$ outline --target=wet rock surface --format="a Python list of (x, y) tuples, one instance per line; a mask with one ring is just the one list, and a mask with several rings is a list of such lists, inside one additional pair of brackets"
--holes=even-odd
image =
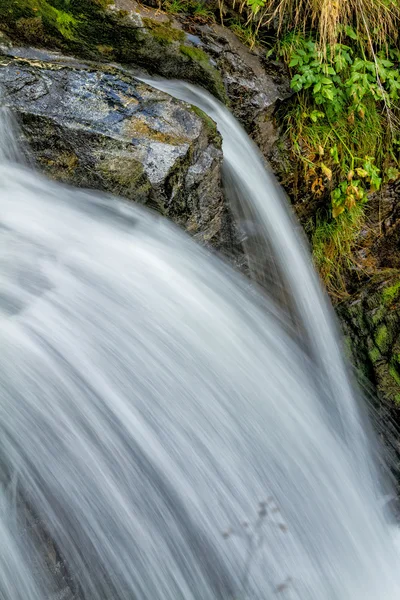
[[(193, 43), (199, 47), (210, 56), (223, 80), (231, 111), (255, 141), (264, 155), (269, 156), (279, 134), (272, 117), (277, 104), (291, 95), (287, 74), (280, 69), (280, 64), (275, 67), (271, 63), (269, 74), (265, 69), (261, 57), (252, 52), (239, 41), (232, 31), (217, 25), (198, 25), (187, 21), (183, 26), (195, 35)], [(187, 42), (191, 42), (191, 37), (187, 35)]]
[(374, 277), (347, 301), (341, 304), (337, 309), (342, 319), (346, 332), (349, 336), (356, 351), (356, 360), (365, 375), (372, 380), (383, 397), (400, 406), (400, 272), (392, 270)]
[(278, 103), (291, 95), (288, 75), (280, 64), (266, 61), (263, 51), (250, 50), (242, 44), (231, 30), (213, 23), (194, 19), (184, 15), (172, 16), (161, 11), (157, 2), (147, 0), (148, 7), (133, 0), (118, 0), (102, 8), (101, 3), (88, 0), (78, 0), (68, 8), (67, 18), (70, 25), (67, 30), (47, 15), (30, 10), (20, 11), (13, 0), (4, 0), (4, 5), (0, 7), (0, 17), (5, 16), (0, 26), (12, 39), (37, 46), (59, 48), (66, 54), (108, 62), (112, 61), (145, 69), (150, 73), (172, 78), (184, 79), (204, 87), (220, 100), (227, 104), (259, 146), (264, 155), (268, 157), (278, 136), (271, 117)]
[[(139, 15), (150, 35), (158, 37), (160, 29), (166, 37), (169, 30), (172, 44), (174, 37), (183, 35), (179, 51), (190, 58), (193, 64), (208, 64), (212, 71), (217, 74), (223, 86), (223, 92), (219, 97), (229, 105), (231, 110), (257, 144), (264, 155), (269, 157), (279, 136), (272, 117), (277, 105), (291, 95), (288, 75), (280, 63), (266, 62), (262, 52), (252, 51), (242, 43), (230, 29), (214, 23), (202, 23), (183, 16), (172, 18), (164, 13), (159, 12), (151, 0), (146, 3), (151, 5), (144, 7), (133, 0), (116, 0), (115, 6), (129, 11), (131, 17)], [(196, 74), (188, 69), (179, 76), (196, 83)]]
[(221, 151), (219, 137), (211, 121), (198, 111), (144, 84), (118, 69), (84, 64), (64, 57), (12, 49), (9, 54), (25, 54), (25, 57), (3, 56), (0, 60), (0, 88), (4, 103), (16, 113), (24, 136), (39, 168), (55, 179), (78, 186), (100, 189), (146, 204), (172, 219), (197, 237), (200, 241), (228, 251), (232, 244), (230, 218), (223, 201), (220, 180)]

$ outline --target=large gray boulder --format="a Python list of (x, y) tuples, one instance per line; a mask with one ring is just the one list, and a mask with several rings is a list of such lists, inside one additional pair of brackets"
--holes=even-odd
[(105, 190), (144, 204), (171, 218), (202, 242), (228, 251), (232, 244), (230, 217), (224, 204), (220, 186), (221, 141), (213, 122), (198, 110), (144, 84), (120, 69), (102, 65), (86, 64), (54, 54), (12, 48), (4, 49), (0, 60), (0, 93), (5, 104), (17, 114), (23, 135), (38, 167), (52, 178), (78, 186)]

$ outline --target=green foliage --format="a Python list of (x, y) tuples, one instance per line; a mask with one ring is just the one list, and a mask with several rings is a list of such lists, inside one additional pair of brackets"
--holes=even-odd
[[(329, 0), (315, 0), (311, 2), (304, 0), (238, 0), (219, 0), (222, 16), (224, 2), (243, 16), (247, 26), (252, 21), (256, 23), (256, 30), (267, 29), (271, 24), (281, 37), (289, 32), (300, 32), (304, 34), (312, 28), (314, 36), (323, 52), (328, 44), (335, 44), (344, 37), (352, 41), (357, 41), (360, 37), (364, 37), (365, 46), (369, 43), (373, 43), (375, 47), (384, 48), (396, 41), (398, 37), (400, 13), (400, 6), (398, 0), (337, 0), (333, 2)], [(357, 30), (352, 29), (356, 24)]]
[(324, 213), (317, 217), (316, 223), (311, 221), (308, 228), (311, 238), (314, 262), (332, 297), (339, 300), (347, 295), (346, 272), (354, 266), (354, 261), (352, 253), (354, 240), (364, 221), (364, 212), (362, 206), (358, 205), (350, 212), (346, 211), (335, 219), (328, 219)]
[[(354, 119), (345, 111), (330, 120), (325, 111), (315, 107), (313, 100), (309, 93), (302, 91), (285, 117), (287, 133), (296, 160), (303, 164), (303, 177), (304, 183), (316, 197), (329, 196), (331, 200), (331, 208), (334, 218), (346, 209), (350, 210), (358, 203), (365, 203), (368, 193), (379, 189), (382, 182), (381, 169), (377, 166), (376, 159), (381, 165), (386, 155), (385, 122), (375, 102), (370, 99), (366, 102), (366, 110), (362, 118), (358, 116)], [(397, 172), (396, 167), (392, 166), (385, 169), (389, 176), (395, 176)], [(375, 157), (368, 154), (375, 151)]]
[(186, 0), (166, 0), (162, 5), (165, 10), (169, 13), (174, 15), (176, 14), (188, 12), (189, 2)]
[(247, 5), (249, 8), (253, 16), (256, 16), (262, 8), (264, 8), (267, 0), (247, 0)]
[[(352, 247), (361, 223), (360, 216), (369, 193), (379, 190), (384, 182), (396, 180), (400, 175), (399, 164), (397, 115), (400, 107), (400, 73), (398, 67), (398, 51), (392, 47), (385, 55), (381, 50), (369, 56), (355, 31), (348, 26), (340, 43), (328, 44), (322, 49), (316, 41), (298, 34), (289, 34), (279, 44), (279, 55), (287, 63), (291, 73), (291, 87), (296, 93), (290, 108), (283, 117), (286, 124), (286, 132), (297, 167), (300, 189), (307, 190), (321, 202), (328, 199), (323, 224), (320, 219), (314, 226), (313, 247), (316, 262), (325, 281), (334, 293), (345, 292), (346, 287), (342, 271), (349, 270), (353, 264)], [(340, 256), (346, 252), (346, 259)]]
[(167, 12), (174, 15), (181, 14), (186, 14), (203, 21), (210, 21), (214, 20), (214, 14), (210, 7), (202, 0), (163, 0), (162, 5), (163, 9)]
[(190, 9), (191, 13), (195, 18), (208, 21), (213, 21), (215, 17), (213, 12), (205, 3), (201, 2), (192, 2)]
[(247, 25), (243, 24), (240, 20), (236, 18), (231, 21), (229, 25), (230, 28), (241, 41), (246, 45), (252, 48), (256, 42), (257, 37), (255, 31), (254, 27), (251, 23)]
[(348, 45), (337, 43), (326, 47), (324, 56), (315, 41), (298, 38), (300, 44), (293, 48), (288, 66), (295, 71), (291, 81), (291, 86), (294, 91), (311, 89), (312, 98), (316, 105), (322, 105), (327, 115), (331, 119), (344, 110), (359, 114), (366, 110), (365, 101), (369, 96), (376, 101), (384, 101), (390, 108), (392, 101), (399, 100), (400, 80), (400, 72), (397, 65), (389, 59), (381, 52), (371, 60), (355, 55), (355, 51)]

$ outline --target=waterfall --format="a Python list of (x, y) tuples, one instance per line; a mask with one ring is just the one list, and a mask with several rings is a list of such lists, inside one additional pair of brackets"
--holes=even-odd
[[(238, 217), (256, 224), (257, 232), (249, 242), (253, 270), (262, 276), (262, 265), (275, 265), (277, 284), (282, 287), (289, 302), (277, 302), (269, 275), (259, 287), (196, 244), (172, 224), (142, 208), (113, 197), (60, 186), (15, 161), (9, 152), (0, 152), (0, 484), (0, 597), (9, 600), (34, 600), (72, 598), (90, 600), (244, 600), (282, 598), (294, 600), (397, 600), (400, 592), (399, 558), (391, 526), (382, 512), (382, 484), (374, 464), (375, 441), (346, 368), (333, 315), (312, 268), (308, 252), (283, 196), (248, 137), (227, 110), (203, 92), (181, 82), (151, 83), (202, 108), (216, 121), (224, 139), (225, 187)], [(2, 139), (13, 140), (10, 120), (2, 119)]]

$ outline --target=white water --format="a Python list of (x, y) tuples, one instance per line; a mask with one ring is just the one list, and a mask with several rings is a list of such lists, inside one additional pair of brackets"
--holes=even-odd
[[(304, 600), (397, 600), (400, 592), (399, 557), (382, 510), (381, 492), (372, 458), (375, 446), (346, 371), (331, 311), (322, 295), (307, 254), (280, 193), (245, 134), (228, 112), (206, 95), (181, 83), (156, 83), (202, 107), (217, 120), (224, 139), (226, 185), (244, 218), (259, 224), (255, 261), (273, 260), (295, 312), (296, 331), (286, 310), (168, 223), (138, 207), (107, 197), (61, 187), (10, 161), (12, 133), (3, 119), (3, 133), (10, 142), (0, 159), (0, 462), (2, 487), (0, 507), (0, 599), (35, 600), (52, 597), (63, 583), (43, 555), (49, 543), (36, 538), (46, 530), (61, 554), (78, 597), (88, 600), (269, 599), (276, 597)], [(266, 517), (257, 517), (258, 503), (268, 498)], [(225, 540), (221, 533), (230, 526), (235, 531)], [(27, 524), (34, 514), (41, 527)]]

